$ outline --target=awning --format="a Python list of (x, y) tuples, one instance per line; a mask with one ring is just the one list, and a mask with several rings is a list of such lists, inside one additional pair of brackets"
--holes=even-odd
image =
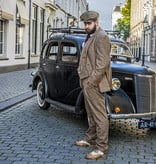
[(21, 20), (21, 24), (29, 24), (29, 20), (26, 12), (26, 8), (23, 2), (24, 1), (18, 0), (17, 1), (17, 5), (18, 11), (20, 15)]
[(8, 1), (4, 0), (0, 0), (1, 1), (0, 4), (0, 19), (13, 20), (14, 17), (13, 10), (12, 10), (10, 5), (8, 5)]

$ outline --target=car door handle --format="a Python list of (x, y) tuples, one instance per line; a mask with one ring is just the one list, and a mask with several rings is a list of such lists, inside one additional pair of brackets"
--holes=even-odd
[(57, 65), (56, 68), (57, 69), (61, 68)]

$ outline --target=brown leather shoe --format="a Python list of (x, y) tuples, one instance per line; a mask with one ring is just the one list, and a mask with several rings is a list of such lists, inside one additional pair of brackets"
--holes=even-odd
[(77, 141), (76, 140), (75, 145), (80, 146), (85, 146), (83, 147), (87, 146), (90, 146), (90, 143), (86, 142), (88, 141), (82, 140), (81, 141)]
[(102, 158), (106, 159), (107, 155), (102, 152), (103, 151), (97, 150), (95, 150), (90, 153), (86, 155), (86, 159), (95, 159)]

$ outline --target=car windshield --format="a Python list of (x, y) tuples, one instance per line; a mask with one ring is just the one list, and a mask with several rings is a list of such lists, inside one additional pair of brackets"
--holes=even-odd
[[(131, 62), (133, 57), (133, 56), (130, 50), (126, 44), (119, 42), (115, 42), (111, 41), (111, 59), (112, 61), (116, 61)], [(85, 41), (81, 42), (81, 46), (80, 50), (82, 51), (82, 50), (84, 46), (84, 42)]]
[(120, 61), (127, 61), (127, 60), (132, 58), (133, 57), (132, 54), (127, 46), (124, 44), (111, 42), (111, 57), (114, 62), (114, 60), (117, 61), (115, 60)]

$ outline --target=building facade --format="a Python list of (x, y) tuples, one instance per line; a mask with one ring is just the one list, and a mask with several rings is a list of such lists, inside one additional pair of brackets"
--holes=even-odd
[(151, 43), (150, 52), (151, 50), (150, 57), (150, 61), (155, 62), (156, 62), (156, 0), (153, 0), (152, 3), (152, 9), (151, 13), (152, 17), (151, 22)]
[(123, 5), (124, 4), (120, 4), (118, 5), (113, 8), (112, 15), (112, 30), (115, 31), (116, 31), (117, 21), (120, 17), (121, 19), (122, 14), (121, 16), (121, 9)]
[(137, 0), (131, 0), (131, 20), (130, 39), (130, 43), (131, 49), (133, 53), (136, 57), (140, 57), (146, 61), (149, 61), (156, 62), (156, 38), (156, 0), (141, 0), (135, 1)]
[(50, 33), (48, 31), (49, 27), (54, 28), (66, 27), (73, 26), (80, 27), (82, 26), (79, 20), (79, 15), (88, 9), (88, 4), (86, 0), (26, 0), (1, 0), (0, 3), (0, 73), (4, 72), (11, 71), (33, 67), (37, 66), (39, 59), (39, 55), (41, 51), (42, 43), (48, 38)]

